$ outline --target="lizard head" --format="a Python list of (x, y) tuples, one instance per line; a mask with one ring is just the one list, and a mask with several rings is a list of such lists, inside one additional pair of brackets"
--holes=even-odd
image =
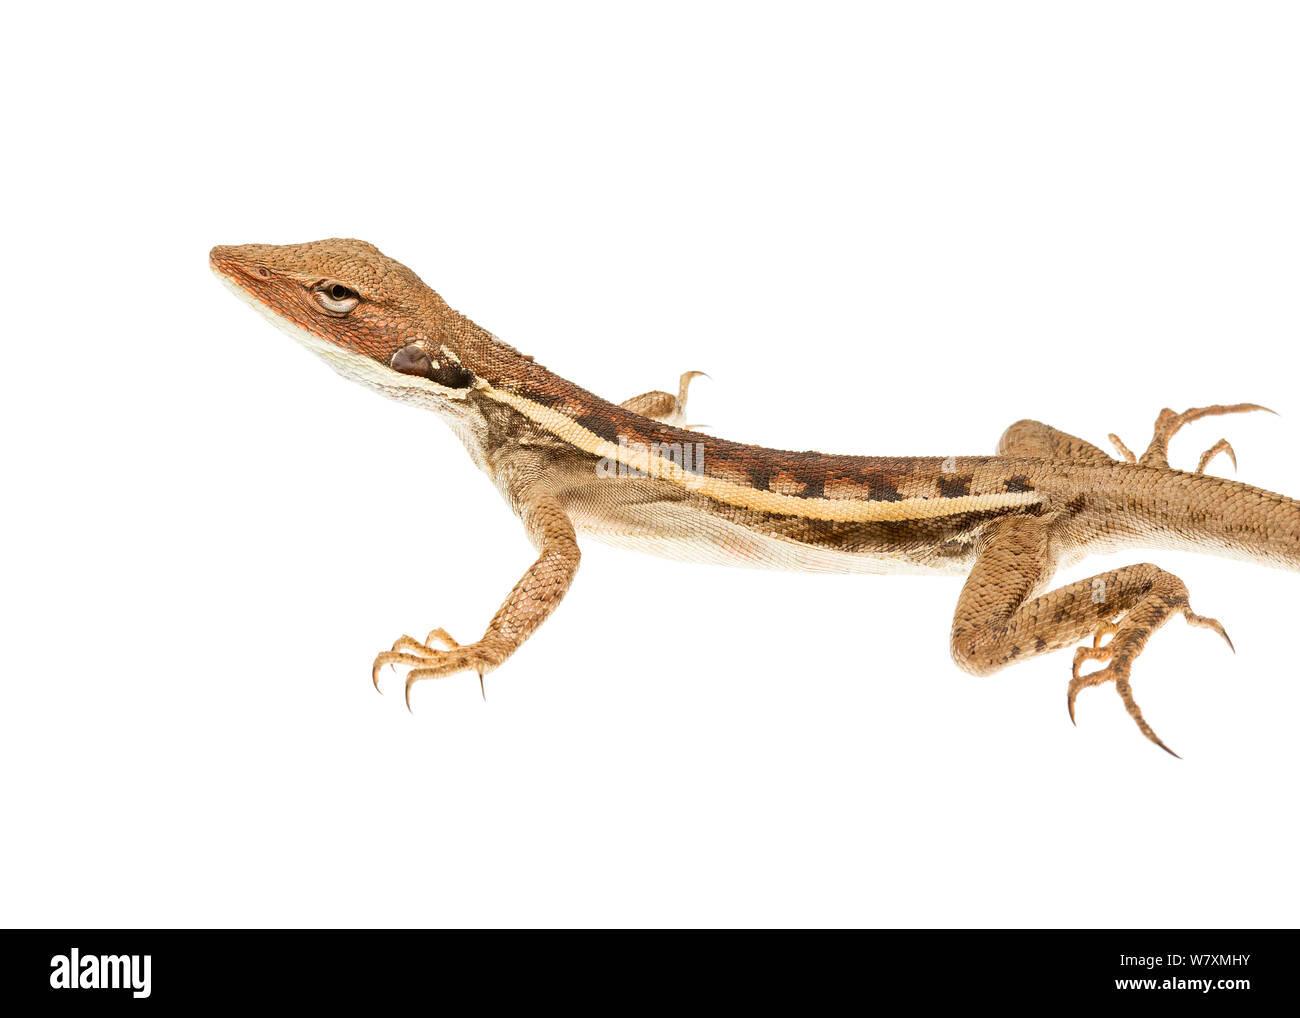
[(210, 268), (229, 289), (319, 356), (340, 373), (392, 397), (444, 410), (465, 398), (475, 384), (475, 373), (461, 362), (467, 347), (472, 346), (479, 328), (454, 312), (408, 268), (383, 254), (370, 243), (352, 239), (333, 239), (300, 244), (217, 246), (210, 252)]

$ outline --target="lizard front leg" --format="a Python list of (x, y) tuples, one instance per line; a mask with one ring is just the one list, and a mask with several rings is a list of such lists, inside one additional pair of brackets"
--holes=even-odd
[(622, 408), (668, 425), (684, 427), (687, 399), (690, 382), (696, 377), (703, 376), (705, 372), (689, 371), (680, 376), (679, 391), (676, 396), (661, 390), (650, 391), (631, 398), (620, 404)]
[(378, 673), (385, 664), (410, 666), (405, 685), (406, 704), (410, 707), (410, 689), (415, 682), (465, 671), (476, 671), (482, 684), (483, 676), (498, 667), (546, 620), (567, 592), (580, 563), (580, 552), (569, 516), (553, 497), (536, 472), (527, 472), (521, 479), (508, 485), (508, 494), (540, 555), (511, 591), (477, 642), (460, 646), (444, 629), (434, 629), (423, 644), (406, 635), (398, 639), (390, 650), (376, 656), (371, 675), (378, 689)]
[[(989, 674), (1013, 662), (1070, 645), (1091, 634), (1093, 646), (1077, 648), (1066, 702), (1073, 722), (1075, 698), (1081, 689), (1113, 681), (1126, 709), (1145, 736), (1175, 756), (1155, 733), (1136, 704), (1130, 685), (1131, 666), (1153, 633), (1175, 614), (1182, 614), (1189, 624), (1213, 629), (1232, 645), (1219, 621), (1192, 613), (1186, 587), (1178, 577), (1148, 563), (1120, 568), (1041, 594), (1055, 566), (1050, 518), (1016, 517), (995, 523), (959, 598), (952, 629), (951, 650), (958, 665), (973, 674)], [(1079, 669), (1089, 659), (1108, 662), (1100, 671), (1081, 675)], [(1108, 644), (1100, 644), (1105, 635), (1112, 636)]]

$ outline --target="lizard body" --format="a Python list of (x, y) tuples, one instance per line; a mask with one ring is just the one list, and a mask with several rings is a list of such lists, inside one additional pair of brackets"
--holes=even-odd
[[(1152, 443), (1139, 460), (1111, 435), (1123, 459), (1037, 421), (1019, 421), (1006, 430), (993, 457), (870, 457), (773, 450), (706, 436), (683, 426), (690, 372), (682, 376), (677, 395), (655, 390), (615, 405), (556, 375), (456, 312), (407, 268), (360, 240), (330, 240), (297, 245), (214, 247), (209, 264), (224, 284), (342, 374), (395, 399), (432, 409), (447, 421), (520, 517), (540, 556), (508, 596), (480, 640), (462, 646), (439, 628), (421, 642), (405, 635), (375, 659), (372, 676), (385, 664), (407, 666), (407, 703), (413, 682), (469, 670), (482, 676), (502, 664), (550, 614), (566, 593), (580, 562), (577, 534), (678, 559), (823, 572), (967, 572), (950, 643), (956, 663), (977, 675), (1093, 636), (1093, 645), (1077, 648), (1067, 704), (1085, 687), (1112, 680), (1142, 732), (1165, 749), (1132, 699), (1129, 668), (1151, 634), (1175, 613), (1228, 639), (1219, 622), (1192, 613), (1183, 581), (1149, 563), (1128, 566), (1049, 592), (1052, 572), (1088, 555), (1134, 547), (1168, 547), (1224, 554), (1300, 571), (1300, 502), (1203, 472), (1210, 458), (1232, 448), (1223, 440), (1204, 455), (1195, 473), (1175, 470), (1167, 462), (1168, 439), (1184, 424), (1201, 417), (1263, 408), (1246, 403), (1160, 413)], [(1079, 671), (1090, 659), (1105, 663), (1098, 672)]]

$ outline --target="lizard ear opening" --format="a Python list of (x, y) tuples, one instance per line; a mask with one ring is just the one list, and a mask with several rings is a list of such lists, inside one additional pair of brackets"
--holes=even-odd
[(390, 365), (393, 370), (406, 374), (427, 377), (431, 377), (432, 362), (427, 353), (418, 344), (410, 344), (399, 349), (394, 353), (390, 361)]
[(425, 377), (445, 387), (457, 389), (469, 388), (473, 381), (473, 375), (449, 358), (444, 357), (434, 362), (425, 349), (418, 344), (408, 344), (395, 352), (389, 362), (393, 370), (407, 374)]

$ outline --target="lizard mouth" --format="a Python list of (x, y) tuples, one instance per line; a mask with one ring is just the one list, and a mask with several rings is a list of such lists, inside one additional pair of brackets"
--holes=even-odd
[(251, 294), (256, 295), (252, 287), (258, 280), (265, 282), (271, 280), (271, 273), (267, 268), (250, 264), (235, 257), (230, 253), (235, 249), (217, 245), (211, 249), (209, 257), (209, 267), (216, 274), (238, 284)]

